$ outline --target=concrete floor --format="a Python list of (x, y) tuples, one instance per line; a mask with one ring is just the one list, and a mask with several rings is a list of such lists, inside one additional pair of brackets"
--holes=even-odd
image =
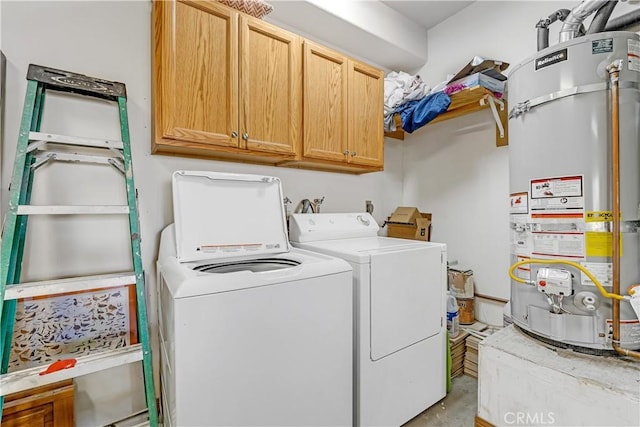
[(404, 427), (474, 427), (474, 420), (477, 410), (477, 379), (467, 375), (463, 375), (453, 379), (451, 390), (444, 399), (434, 405), (402, 426)]

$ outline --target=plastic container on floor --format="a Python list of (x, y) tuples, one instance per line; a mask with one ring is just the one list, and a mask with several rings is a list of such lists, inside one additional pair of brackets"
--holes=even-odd
[(454, 338), (458, 335), (459, 331), (459, 308), (455, 296), (447, 295), (447, 329), (449, 333), (449, 337)]

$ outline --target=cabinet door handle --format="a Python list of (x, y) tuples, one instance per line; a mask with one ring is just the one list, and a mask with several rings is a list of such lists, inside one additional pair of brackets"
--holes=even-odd
[(244, 134), (243, 132), (242, 138), (246, 141), (248, 141), (249, 137), (249, 134), (245, 132)]
[(231, 133), (231, 137), (234, 138), (235, 138), (239, 135), (238, 134), (236, 131), (232, 131)]
[(354, 151), (354, 152), (351, 153), (351, 156), (354, 157), (358, 154)]
[(346, 150), (342, 153), (346, 156), (348, 156), (349, 152), (350, 151)]

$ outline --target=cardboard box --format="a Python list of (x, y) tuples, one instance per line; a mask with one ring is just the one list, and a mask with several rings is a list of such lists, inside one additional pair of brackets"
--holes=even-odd
[(474, 271), (460, 267), (458, 268), (449, 268), (448, 273), (448, 284), (451, 295), (457, 298), (465, 299), (474, 298), (474, 283), (473, 272)]
[(484, 87), (493, 92), (504, 93), (505, 89), (505, 81), (501, 81), (482, 73), (476, 73), (457, 80), (453, 81), (448, 84), (450, 86), (459, 84), (463, 85), (468, 88), (476, 86), (480, 86)]
[(476, 56), (473, 59), (461, 69), (450, 81), (454, 81), (473, 74), (481, 72), (502, 81), (507, 80), (507, 77), (502, 74), (502, 71), (504, 71), (508, 68), (510, 64), (502, 61), (496, 60), (486, 59), (482, 57)]
[(430, 241), (430, 232), (432, 213), (420, 213), (416, 207), (398, 207), (387, 220), (386, 224), (388, 228), (387, 236), (392, 237), (426, 241)]

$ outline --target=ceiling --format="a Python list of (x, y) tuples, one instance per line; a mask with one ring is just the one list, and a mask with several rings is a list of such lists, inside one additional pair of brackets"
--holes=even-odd
[(472, 1), (417, 1), (381, 0), (267, 0), (275, 8), (265, 19), (310, 39), (347, 53), (355, 57), (389, 70), (402, 70), (410, 72), (420, 69), (427, 61), (427, 31), (474, 2)]
[(424, 28), (429, 29), (442, 22), (451, 16), (455, 14), (472, 3), (474, 1), (415, 1), (387, 0), (381, 2), (384, 4), (424, 27)]

